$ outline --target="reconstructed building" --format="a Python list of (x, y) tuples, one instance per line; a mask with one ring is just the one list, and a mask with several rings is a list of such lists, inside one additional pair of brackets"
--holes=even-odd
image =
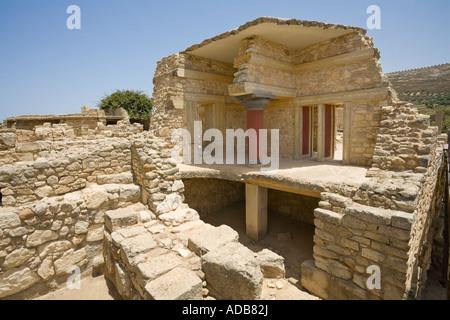
[[(225, 207), (237, 199), (246, 199), (246, 233), (255, 240), (263, 238), (267, 231), (267, 211), (277, 211), (315, 226), (313, 260), (302, 264), (302, 286), (322, 298), (401, 298), (418, 297), (425, 282), (434, 235), (433, 221), (438, 221), (443, 194), (445, 162), (443, 152), (444, 136), (440, 139), (437, 127), (430, 127), (428, 116), (420, 115), (412, 105), (398, 101), (396, 93), (382, 72), (379, 60), (380, 54), (362, 28), (313, 22), (263, 17), (186, 49), (159, 62), (154, 79), (154, 93), (155, 113), (150, 127), (161, 137), (170, 137), (174, 129), (183, 128), (194, 134), (194, 121), (202, 121), (203, 132), (210, 128), (217, 128), (225, 134), (226, 129), (279, 129), (281, 168), (275, 173), (261, 173), (258, 168), (231, 166), (180, 166), (186, 184), (196, 189), (195, 194), (186, 189), (186, 201), (201, 213), (207, 213)], [(373, 265), (381, 267), (381, 290), (366, 290), (367, 268)], [(342, 152), (337, 152), (336, 135), (340, 123), (342, 127)], [(343, 110), (343, 116), (337, 117), (338, 109)], [(225, 183), (232, 192), (223, 189)], [(230, 181), (237, 182), (230, 188)]]
[[(297, 286), (322, 299), (418, 299), (422, 296), (431, 262), (437, 267), (445, 263), (442, 252), (443, 219), (441, 214), (447, 176), (447, 160), (444, 150), (445, 137), (430, 125), (428, 116), (420, 115), (412, 105), (398, 100), (379, 63), (379, 53), (362, 28), (313, 22), (263, 17), (158, 61), (154, 82), (152, 132), (145, 132), (140, 124), (130, 124), (126, 118), (110, 126), (94, 114), (95, 126), (61, 123), (20, 124), (23, 119), (15, 118), (15, 126), (7, 124), (0, 129), (0, 299), (33, 298), (66, 285), (67, 277), (77, 270), (85, 277), (101, 270), (124, 299), (269, 299), (262, 284), (274, 278), (282, 285), (271, 284), (276, 289), (298, 280)], [(279, 170), (262, 171), (257, 158), (248, 157), (246, 164), (183, 164), (176, 134), (180, 128), (197, 136), (195, 123), (201, 123), (202, 134), (215, 127), (225, 136), (227, 129), (279, 129)], [(260, 245), (271, 235), (271, 222), (281, 216), (287, 217), (289, 225), (302, 224), (297, 234), (280, 234), (279, 240), (294, 247), (294, 263)], [(247, 248), (240, 241), (239, 233), (226, 225), (216, 226), (204, 223), (205, 217), (221, 210), (225, 222), (228, 217), (225, 210), (233, 205), (238, 211), (237, 223), (252, 242)], [(257, 141), (249, 139), (247, 149), (251, 149)], [(92, 114), (86, 109), (82, 119)]]

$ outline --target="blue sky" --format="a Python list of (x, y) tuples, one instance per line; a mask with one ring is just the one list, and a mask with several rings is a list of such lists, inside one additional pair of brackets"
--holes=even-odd
[[(119, 89), (132, 89), (141, 90), (151, 96), (153, 88), (152, 80), (157, 61), (166, 56), (183, 50), (191, 45), (232, 29), (261, 16), (269, 16), (343, 24), (366, 28), (368, 5), (378, 5), (381, 9), (381, 30), (369, 30), (368, 35), (374, 38), (375, 47), (381, 51), (381, 61), (384, 73), (433, 65), (450, 62), (450, 0), (398, 0), (394, 1), (374, 0), (306, 0), (230, 0), (226, 1), (208, 0), (175, 1), (111, 0), (0, 0), (0, 120), (10, 116), (32, 114), (54, 114), (77, 113), (84, 104), (94, 107), (104, 95)], [(78, 5), (81, 10), (81, 30), (70, 30), (65, 26), (69, 15), (66, 11), (69, 5)]]

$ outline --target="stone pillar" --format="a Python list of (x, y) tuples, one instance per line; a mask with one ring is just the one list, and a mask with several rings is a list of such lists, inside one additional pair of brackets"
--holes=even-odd
[(350, 155), (351, 133), (351, 104), (347, 102), (345, 103), (344, 104), (344, 111), (343, 132), (343, 164), (350, 164)]
[(267, 223), (268, 215), (267, 217), (268, 199), (268, 189), (266, 188), (253, 185), (249, 184), (246, 184), (246, 233), (248, 237), (257, 242), (261, 240), (265, 236), (267, 232)]
[(267, 98), (253, 98), (251, 99), (242, 100), (241, 103), (246, 109), (247, 113), (247, 129), (253, 129), (256, 131), (257, 139), (255, 140), (249, 139), (249, 143), (256, 143), (255, 149), (257, 150), (256, 154), (252, 154), (250, 146), (249, 147), (249, 164), (255, 165), (256, 164), (260, 164), (259, 153), (259, 130), (264, 128), (264, 107), (271, 101)]
[(318, 113), (317, 130), (317, 161), (321, 162), (322, 161), (324, 160), (325, 152), (325, 106), (324, 104), (320, 104), (317, 108)]

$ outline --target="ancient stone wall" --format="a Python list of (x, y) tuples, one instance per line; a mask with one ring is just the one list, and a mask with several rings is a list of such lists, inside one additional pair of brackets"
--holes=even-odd
[(291, 193), (270, 189), (268, 191), (268, 210), (279, 214), (284, 215), (294, 220), (303, 222), (310, 225), (314, 225), (314, 211), (318, 206), (320, 199), (303, 195)]
[(195, 179), (185, 179), (183, 180), (185, 187), (185, 201), (190, 207), (194, 209), (202, 216), (207, 215), (228, 207), (232, 204), (236, 202), (245, 200), (245, 184), (240, 182), (217, 179), (206, 179), (198, 178), (200, 179), (193, 178)]
[[(96, 131), (87, 129), (87, 135), (76, 137), (72, 128), (65, 125), (58, 125), (38, 127), (27, 136), (34, 142), (18, 142), (10, 145), (10, 151), (5, 151), (2, 165), (0, 169), (0, 185), (2, 196), (2, 205), (7, 206), (19, 206), (45, 198), (68, 193), (84, 188), (89, 183), (98, 182), (98, 176), (130, 172), (131, 168), (131, 142), (126, 137), (142, 131), (142, 126), (137, 124), (132, 126), (124, 126), (121, 133), (118, 126), (99, 127)], [(22, 133), (7, 132), (0, 135), (11, 137), (11, 141), (20, 141)], [(113, 127), (118, 130), (112, 130)]]
[[(161, 139), (157, 139), (149, 132), (142, 132), (142, 125), (119, 122), (116, 126), (105, 126), (101, 124), (93, 130), (88, 128), (76, 135), (74, 129), (66, 125), (51, 125), (37, 126), (34, 131), (5, 129), (0, 133), (3, 145), (10, 149), (0, 168), (0, 191), (2, 195), (0, 210), (0, 298), (30, 298), (64, 286), (74, 267), (79, 267), (82, 276), (91, 275), (94, 269), (103, 268), (102, 242), (106, 211), (123, 209), (136, 212), (145, 218), (170, 212), (182, 205), (184, 186), (179, 176), (175, 160), (170, 158), (172, 146)], [(25, 150), (30, 154), (23, 162), (16, 162), (18, 152)]]
[(279, 153), (281, 157), (286, 158), (291, 158), (293, 157), (295, 145), (294, 146), (295, 136), (295, 110), (293, 106), (286, 105), (286, 106), (276, 108), (274, 107), (270, 107), (270, 103), (266, 108), (264, 112), (264, 128), (268, 130), (268, 151), (271, 147), (270, 130), (273, 129), (279, 130)]
[[(306, 288), (327, 299), (346, 299), (350, 298), (367, 299), (396, 299), (419, 298), (426, 281), (426, 273), (430, 266), (432, 246), (436, 228), (433, 224), (440, 211), (440, 207), (443, 197), (443, 188), (442, 171), (445, 166), (442, 153), (443, 140), (438, 138), (436, 129), (429, 126), (428, 119), (419, 115), (410, 104), (399, 103), (392, 106), (382, 108), (383, 119), (375, 147), (374, 164), (367, 174), (371, 179), (348, 197), (335, 194), (323, 193), (319, 209), (315, 210), (314, 264), (308, 262), (303, 267), (302, 282)], [(380, 268), (381, 280), (381, 289), (368, 289), (367, 280), (370, 275), (367, 267), (376, 266)], [(313, 279), (323, 278), (323, 286), (318, 286)], [(428, 147), (426, 151), (421, 149)]]
[[(132, 184), (106, 184), (101, 186), (94, 185), (83, 190), (69, 193), (63, 196), (49, 197), (25, 206), (0, 208), (0, 298), (29, 298), (65, 286), (69, 276), (74, 275), (86, 276), (92, 274), (94, 268), (99, 268), (103, 265), (102, 246), (105, 211), (109, 209), (125, 207), (140, 200), (140, 188)], [(130, 173), (124, 181), (124, 177), (106, 176), (104, 180), (113, 183), (118, 182), (132, 182), (132, 177)], [(79, 267), (77, 272), (74, 267)]]
[(137, 183), (142, 189), (142, 203), (146, 204), (150, 209), (158, 215), (172, 210), (172, 206), (177, 206), (183, 202), (183, 193), (185, 188), (180, 176), (176, 161), (171, 156), (171, 150), (172, 146), (160, 138), (155, 138), (150, 132), (145, 134), (134, 140), (132, 148), (132, 169)]

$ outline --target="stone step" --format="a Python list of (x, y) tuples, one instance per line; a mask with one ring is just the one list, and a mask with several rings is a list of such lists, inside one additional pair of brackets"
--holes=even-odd
[(117, 230), (125, 227), (130, 226), (136, 225), (139, 221), (139, 216), (141, 211), (148, 211), (144, 205), (139, 203), (125, 208), (121, 208), (113, 210), (106, 211), (105, 216), (105, 225), (107, 230), (111, 233)]

